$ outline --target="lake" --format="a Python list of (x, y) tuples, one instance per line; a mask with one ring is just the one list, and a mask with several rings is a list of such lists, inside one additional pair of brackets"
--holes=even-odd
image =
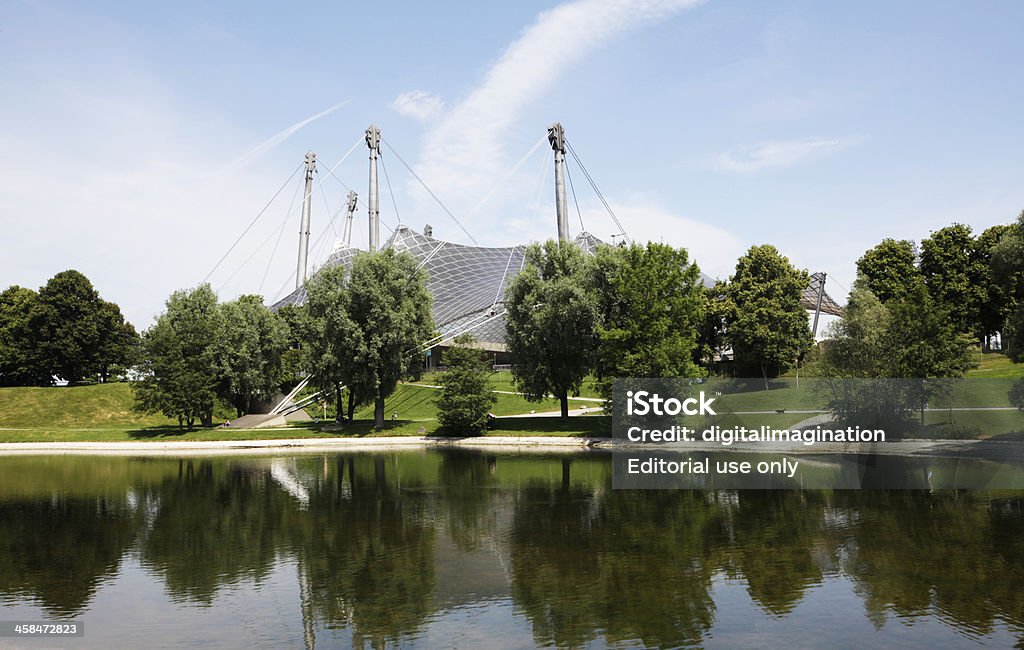
[[(419, 450), (370, 454), (193, 457), (15, 456), (0, 458), (0, 621), (81, 621), (85, 636), (60, 640), (65, 647), (498, 647), (502, 648), (559, 647), (1013, 647), (1024, 635), (1024, 492), (613, 490), (609, 454), (491, 454), (457, 451)], [(53, 647), (54, 641), (0, 637), (0, 647)]]

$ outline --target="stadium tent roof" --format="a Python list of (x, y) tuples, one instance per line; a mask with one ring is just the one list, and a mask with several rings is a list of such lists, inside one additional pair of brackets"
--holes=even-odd
[[(428, 274), (428, 289), (433, 297), (433, 316), (437, 329), (445, 338), (469, 331), (483, 349), (503, 352), (506, 348), (505, 321), (501, 304), (505, 290), (524, 265), (526, 245), (494, 248), (462, 245), (444, 241), (416, 232), (404, 225), (399, 225), (384, 246), (400, 251), (407, 251), (424, 266)], [(360, 250), (342, 244), (333, 251), (321, 268), (341, 265), (348, 267)], [(814, 274), (810, 286), (804, 291), (802, 302), (807, 309), (815, 310), (820, 274)], [(589, 233), (583, 231), (573, 241), (583, 249), (591, 252), (604, 242)], [(305, 288), (301, 287), (272, 306), (275, 310), (286, 305), (305, 303)], [(825, 293), (822, 300), (822, 313), (842, 315), (841, 307)], [(715, 284), (713, 279), (701, 273), (701, 281), (706, 287)]]

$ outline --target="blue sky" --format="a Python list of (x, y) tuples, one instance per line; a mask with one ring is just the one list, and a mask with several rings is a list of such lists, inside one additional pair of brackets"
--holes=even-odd
[[(772, 242), (802, 268), (830, 273), (830, 292), (843, 298), (862, 251), (886, 237), (919, 239), (953, 221), (980, 229), (1013, 220), (1024, 207), (1024, 85), (1023, 3), (951, 3), (696, 2), (672, 0), (482, 3), (68, 3), (11, 1), (0, 7), (0, 217), (0, 285), (38, 286), (60, 269), (78, 268), (141, 329), (148, 326), (171, 290), (197, 285), (311, 149), (317, 151), (324, 180), (313, 205), (314, 260), (324, 258), (340, 225), (329, 225), (347, 190), (327, 173), (372, 122), (482, 244), (497, 245), (545, 238), (555, 234), (550, 150), (544, 143), (477, 209), (479, 203), (557, 120), (631, 235), (687, 247), (705, 272), (724, 277), (749, 245)], [(299, 210), (288, 210), (296, 185), (293, 181), (210, 279), (224, 298), (256, 290), (271, 298), (291, 285)], [(387, 148), (383, 158), (392, 187), (382, 184), (383, 223), (433, 224), (437, 236), (467, 239), (423, 191)], [(578, 168), (570, 167), (584, 225), (603, 239), (617, 231)], [(365, 196), (366, 148), (360, 145), (333, 173)], [(360, 209), (354, 244), (365, 246), (365, 210)], [(284, 134), (332, 106), (335, 110)], [(573, 206), (572, 228), (581, 227)]]

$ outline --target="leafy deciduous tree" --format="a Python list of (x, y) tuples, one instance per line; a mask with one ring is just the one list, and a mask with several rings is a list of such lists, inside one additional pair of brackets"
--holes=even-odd
[(809, 280), (807, 272), (798, 270), (771, 245), (753, 246), (739, 261), (727, 289), (727, 339), (732, 345), (738, 365), (759, 368), (767, 390), (770, 369), (784, 371), (795, 363), (800, 352), (807, 349), (813, 344), (806, 310), (801, 304), (802, 293)]
[(658, 243), (649, 243), (645, 246), (614, 247), (606, 246), (598, 248), (592, 267), (600, 318), (597, 333), (596, 375), (602, 398), (611, 399), (613, 380), (617, 377), (697, 377), (702, 371), (693, 361), (698, 326), (703, 322), (704, 299), (697, 265), (689, 261), (687, 251)]
[(911, 287), (922, 279), (917, 264), (917, 251), (913, 241), (907, 240), (896, 240), (887, 238), (864, 254), (857, 262), (857, 274), (863, 277), (867, 288), (884, 303), (904, 295)]
[(222, 329), (222, 316), (217, 304), (217, 297), (207, 283), (194, 289), (174, 292), (166, 304), (166, 312), (143, 334), (143, 360), (139, 367), (140, 379), (133, 383), (137, 408), (143, 412), (162, 413), (168, 417), (176, 418), (191, 431), (197, 419), (206, 427), (211, 426), (220, 378), (217, 368), (217, 345)]
[(560, 401), (562, 418), (568, 418), (568, 398), (570, 391), (578, 391), (592, 365), (598, 319), (598, 309), (592, 294), (587, 288), (588, 260), (579, 248), (569, 243), (550, 240), (543, 245), (534, 244), (527, 249), (524, 268), (509, 285), (505, 295), (508, 348), (514, 359), (513, 376), (515, 384), (528, 400), (539, 401), (551, 393)]
[(488, 415), (497, 398), (490, 388), (488, 377), (491, 371), (487, 357), (482, 351), (473, 347), (474, 340), (471, 335), (464, 334), (454, 339), (453, 345), (444, 351), (444, 360), (447, 370), (440, 375), (438, 382), (442, 387), (441, 395), (436, 399), (438, 421), (445, 430), (454, 434), (479, 435), (486, 428)]

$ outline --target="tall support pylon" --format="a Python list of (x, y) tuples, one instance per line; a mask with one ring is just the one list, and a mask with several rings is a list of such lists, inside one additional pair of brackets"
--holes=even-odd
[(554, 152), (555, 172), (555, 193), (558, 237), (560, 241), (566, 242), (570, 241), (566, 192), (564, 174), (565, 155), (564, 132), (562, 125), (556, 122), (548, 128), (548, 139)]
[(380, 135), (380, 129), (372, 124), (366, 131), (366, 142), (370, 152), (368, 209), (369, 225), (369, 251), (378, 251), (379, 245), (379, 205), (377, 171), (377, 162), (379, 155)]
[(351, 246), (351, 242), (352, 228), (357, 201), (357, 193), (354, 191), (349, 191), (347, 198), (347, 216), (344, 231), (343, 240), (346, 246)]
[(299, 237), (299, 245), (296, 278), (296, 289), (301, 288), (307, 279), (307, 265), (310, 229), (312, 182), (315, 169), (316, 155), (313, 151), (308, 151), (305, 157), (306, 172), (305, 179), (305, 189)]
[(813, 320), (812, 331), (812, 337), (816, 338), (818, 327), (819, 319), (821, 312), (821, 305), (825, 291), (825, 284), (827, 275), (824, 271), (814, 276), (819, 276), (818, 289), (818, 293), (816, 299), (816, 307)]

